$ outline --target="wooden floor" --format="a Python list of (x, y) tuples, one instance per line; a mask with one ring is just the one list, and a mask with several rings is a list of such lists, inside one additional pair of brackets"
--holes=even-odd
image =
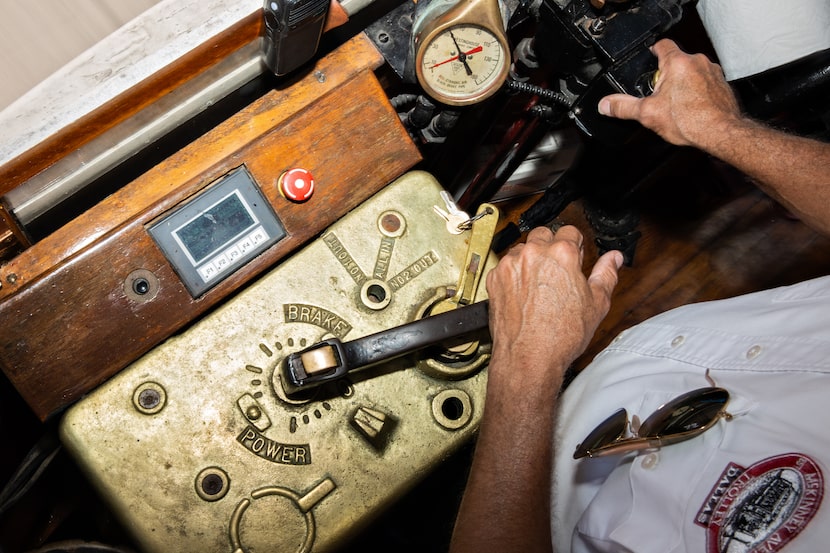
[(794, 218), (737, 172), (698, 152), (683, 152), (671, 170), (655, 183), (637, 201), (641, 217), (640, 229), (643, 235), (638, 245), (633, 266), (622, 270), (610, 312), (585, 355), (576, 363), (581, 368), (621, 331), (654, 315), (684, 304), (718, 299), (789, 284), (830, 273), (830, 237), (822, 236)]

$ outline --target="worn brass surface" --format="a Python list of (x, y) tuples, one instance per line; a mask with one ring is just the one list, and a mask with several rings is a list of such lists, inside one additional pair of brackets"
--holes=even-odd
[[(264, 552), (327, 551), (335, 549), (472, 435), (481, 417), (486, 379), (486, 342), (472, 359), (455, 364), (449, 376), (440, 370), (422, 370), (432, 364), (420, 354), (362, 371), (347, 380), (324, 386), (307, 397), (286, 397), (279, 382), (278, 364), (288, 354), (326, 338), (353, 339), (413, 320), (450, 291), (460, 277), (470, 233), (450, 234), (432, 206), (441, 204), (440, 187), (430, 175), (418, 172), (405, 175), (323, 233), (321, 237), (183, 333), (158, 346), (70, 410), (62, 423), (62, 439), (146, 551)], [(486, 298), (483, 285), (474, 299)], [(496, 264), (490, 255), (485, 269)]]

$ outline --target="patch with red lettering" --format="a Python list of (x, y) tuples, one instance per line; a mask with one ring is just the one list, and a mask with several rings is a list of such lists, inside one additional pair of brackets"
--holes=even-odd
[(766, 459), (747, 468), (731, 463), (725, 469), (696, 516), (695, 523), (705, 528), (707, 532), (707, 553), (775, 553), (796, 537), (812, 519), (821, 504), (824, 488), (823, 475), (818, 465), (806, 455), (789, 453)]

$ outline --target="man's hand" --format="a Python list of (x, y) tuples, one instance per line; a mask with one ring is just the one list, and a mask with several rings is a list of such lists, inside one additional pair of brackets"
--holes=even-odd
[(690, 55), (683, 52), (671, 40), (660, 40), (651, 49), (657, 57), (660, 72), (653, 95), (643, 98), (615, 94), (601, 99), (598, 108), (600, 113), (619, 118), (636, 120), (674, 145), (696, 147), (738, 169), (754, 180), (764, 191), (813, 228), (830, 236), (830, 144), (779, 131), (743, 115), (733, 92), (724, 78), (720, 67), (701, 55)]
[[(491, 305), (491, 330), (494, 346), (492, 372), (498, 373), (506, 360), (511, 368), (526, 367), (517, 376), (523, 379), (530, 377), (529, 371), (538, 368), (543, 373), (553, 367), (563, 371), (586, 348), (598, 325), (608, 312), (611, 294), (617, 282), (617, 272), (622, 263), (622, 255), (618, 252), (609, 252), (598, 261), (587, 280), (582, 271), (583, 255), (583, 236), (574, 226), (561, 227), (555, 235), (543, 226), (530, 232), (525, 243), (512, 248), (488, 275), (486, 283)], [(549, 379), (550, 375), (537, 375)]]
[(740, 108), (732, 90), (725, 80), (720, 66), (711, 62), (707, 57), (701, 54), (691, 55), (684, 53), (672, 40), (662, 39), (651, 48), (658, 60), (659, 73), (653, 94), (642, 99), (622, 94), (609, 95), (601, 100), (598, 108), (600, 113), (618, 118), (637, 120), (644, 126), (654, 131), (667, 141), (679, 146), (693, 146), (706, 149), (712, 139), (717, 140), (718, 129), (723, 128), (742, 118)]
[(526, 243), (513, 248), (487, 276), (487, 288), (490, 298), (490, 323), (494, 350), (488, 370), (488, 389), (482, 422), (470, 475), (456, 524), (451, 547), (453, 553), (549, 552), (551, 548), (549, 498), (554, 413), (564, 370), (585, 348), (608, 309), (622, 259), (620, 252), (610, 252), (600, 258), (587, 278), (582, 274), (583, 237), (575, 227), (565, 226), (555, 234), (543, 227), (530, 231)]

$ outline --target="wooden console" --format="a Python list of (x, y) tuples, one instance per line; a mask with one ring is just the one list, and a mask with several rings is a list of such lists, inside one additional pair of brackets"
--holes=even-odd
[[(262, 273), (419, 161), (420, 154), (401, 125), (373, 72), (384, 60), (365, 36), (358, 35), (324, 58), (300, 80), (288, 87), (270, 92), (40, 242), (34, 243), (0, 269), (0, 366), (41, 420), (59, 411)], [(286, 237), (199, 297), (193, 298), (147, 231), (149, 225), (181, 206), (224, 175), (244, 165), (285, 227)], [(294, 203), (281, 196), (276, 185), (281, 173), (297, 166), (309, 170), (316, 179), (316, 193), (304, 203)], [(147, 275), (154, 289), (144, 297), (129, 292), (135, 275)]]

